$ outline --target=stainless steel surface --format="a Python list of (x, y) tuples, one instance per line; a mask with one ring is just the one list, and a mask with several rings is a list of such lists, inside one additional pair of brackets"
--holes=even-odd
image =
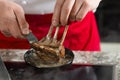
[[(120, 80), (120, 52), (97, 52), (93, 51), (95, 52), (85, 51), (73, 51), (73, 52), (75, 56), (74, 61), (73, 59), (73, 64), (89, 65), (110, 65), (114, 66), (114, 72), (113, 70), (114, 74), (114, 79), (112, 80)], [(25, 53), (27, 50), (25, 49), (0, 49), (0, 53), (1, 57), (4, 61), (19, 62), (24, 62), (24, 58), (23, 57)]]
[(11, 80), (10, 76), (3, 61), (2, 60), (0, 56), (0, 80)]
[(38, 40), (32, 32), (31, 32), (26, 36), (25, 36), (29, 42), (30, 43), (37, 42)]

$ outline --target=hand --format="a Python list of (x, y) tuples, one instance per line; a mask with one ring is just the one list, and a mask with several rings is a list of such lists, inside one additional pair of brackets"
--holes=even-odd
[(23, 34), (24, 35), (29, 33), (29, 28), (28, 24), (25, 19), (24, 12), (21, 6), (11, 1), (7, 0), (0, 0), (0, 10), (1, 8), (0, 13), (0, 29), (1, 33), (2, 33), (7, 37), (14, 36), (12, 37), (19, 38), (23, 38)]
[(88, 12), (97, 8), (99, 4), (100, 0), (57, 0), (55, 6), (53, 14), (52, 21), (53, 26), (57, 26), (59, 24), (64, 25), (68, 24), (68, 20), (73, 21), (78, 21), (84, 18), (85, 16)]

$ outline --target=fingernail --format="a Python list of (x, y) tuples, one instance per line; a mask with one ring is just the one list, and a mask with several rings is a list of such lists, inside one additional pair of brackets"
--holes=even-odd
[(67, 25), (68, 22), (62, 22), (61, 25), (63, 26)]
[(61, 23), (62, 27), (63, 26), (67, 25), (65, 23)]
[(52, 20), (52, 24), (53, 26), (57, 26), (57, 24), (58, 24), (56, 20)]
[(29, 29), (28, 28), (24, 28), (23, 30), (22, 28), (22, 33), (25, 34), (29, 34)]

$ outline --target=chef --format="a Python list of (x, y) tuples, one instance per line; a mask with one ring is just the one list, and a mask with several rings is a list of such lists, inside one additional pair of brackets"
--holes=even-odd
[(97, 28), (97, 26), (93, 10), (95, 10), (98, 6), (100, 2), (100, 0), (0, 0), (0, 44), (0, 48), (17, 49), (27, 49), (30, 47), (28, 41), (22, 36), (28, 34), (30, 30), (32, 31), (39, 40), (45, 36), (46, 36), (47, 33), (50, 27), (50, 25), (56, 26), (60, 24), (60, 29), (58, 38), (60, 38), (62, 35), (64, 28), (64, 26), (68, 24), (69, 26), (68, 32), (64, 42), (64, 46), (67, 48), (74, 50), (91, 51), (100, 51), (100, 40)]

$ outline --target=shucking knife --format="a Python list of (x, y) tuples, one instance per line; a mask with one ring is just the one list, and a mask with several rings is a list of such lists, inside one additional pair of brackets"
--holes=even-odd
[(31, 32), (28, 32), (30, 33), (25, 36), (29, 42), (31, 45), (31, 43), (36, 42), (38, 41), (37, 37)]

